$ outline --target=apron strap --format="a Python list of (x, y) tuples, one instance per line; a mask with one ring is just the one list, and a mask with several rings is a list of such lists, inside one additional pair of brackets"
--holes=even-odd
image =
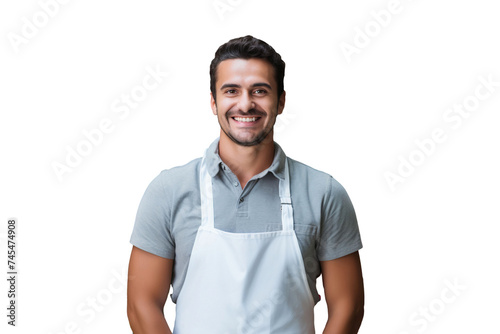
[(282, 227), (284, 231), (289, 231), (294, 229), (293, 210), (290, 192), (290, 183), (289, 172), (288, 157), (285, 160), (285, 165), (284, 180), (280, 179), (279, 182), (279, 193), (281, 204)]
[(206, 159), (204, 154), (200, 166), (200, 184), (201, 206), (201, 225), (209, 227), (214, 228), (214, 211), (212, 185), (212, 179), (207, 170), (206, 165)]
[[(214, 208), (212, 186), (212, 179), (206, 167), (206, 159), (204, 155), (200, 165), (200, 178), (199, 176), (200, 184), (201, 206), (201, 225), (214, 228)], [(279, 182), (279, 193), (281, 204), (282, 230), (286, 231), (294, 230), (293, 209), (291, 200), (289, 175), (288, 158), (285, 161), (285, 176), (284, 180), (280, 179)]]

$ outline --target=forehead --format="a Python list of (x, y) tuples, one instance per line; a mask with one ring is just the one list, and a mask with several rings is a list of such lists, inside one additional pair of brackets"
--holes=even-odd
[(264, 82), (274, 87), (276, 84), (274, 76), (274, 68), (268, 61), (258, 58), (244, 59), (238, 58), (236, 59), (228, 59), (220, 62), (217, 68), (217, 79), (216, 86), (220, 87), (224, 84), (232, 83), (242, 85), (242, 86), (249, 85), (258, 82)]

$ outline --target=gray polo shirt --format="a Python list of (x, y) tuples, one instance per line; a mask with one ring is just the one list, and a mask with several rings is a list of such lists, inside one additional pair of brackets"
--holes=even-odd
[[(289, 158), (289, 164), (291, 195), (294, 213), (294, 226), (303, 258), (309, 285), (316, 303), (320, 300), (316, 288), (316, 278), (322, 273), (319, 262), (338, 258), (359, 250), (362, 246), (356, 216), (351, 202), (344, 188), (332, 176)], [(185, 165), (162, 171), (149, 185), (140, 203), (130, 241), (134, 246), (156, 255), (174, 260), (172, 279), (173, 292), (171, 296), (174, 304), (184, 282), (195, 237), (201, 222), (199, 179), (200, 157)], [(213, 181), (215, 228), (225, 231), (236, 233), (249, 233), (282, 230), (279, 191), (279, 179), (284, 178), (284, 164), (287, 157), (279, 145), (275, 143), (275, 154), (272, 166), (251, 178), (243, 190), (237, 178), (218, 156), (218, 138), (211, 145), (207, 151), (207, 169)], [(221, 262), (224, 256), (229, 256), (221, 253)]]

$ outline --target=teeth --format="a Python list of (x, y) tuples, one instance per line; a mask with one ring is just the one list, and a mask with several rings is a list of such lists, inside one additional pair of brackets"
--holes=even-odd
[(234, 117), (235, 120), (241, 122), (253, 122), (258, 118), (254, 117)]

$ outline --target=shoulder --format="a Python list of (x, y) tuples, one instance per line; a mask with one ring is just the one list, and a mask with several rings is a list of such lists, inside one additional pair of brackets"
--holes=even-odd
[(331, 175), (325, 172), (312, 167), (306, 164), (293, 159), (288, 157), (289, 165), (290, 169), (290, 173), (292, 180), (306, 180), (315, 184), (318, 185), (322, 184), (328, 187), (332, 187), (338, 189), (343, 188), (341, 184)]
[(185, 182), (187, 177), (191, 178), (198, 175), (201, 158), (197, 158), (183, 165), (174, 167), (167, 169), (162, 170), (157, 177), (162, 183), (167, 184), (172, 184), (181, 183)]
[(174, 167), (162, 170), (150, 183), (146, 192), (151, 194), (152, 197), (163, 198), (169, 198), (187, 190), (191, 191), (198, 186), (198, 182), (199, 166), (202, 158), (197, 158), (184, 165)]
[(320, 179), (325, 180), (333, 177), (325, 172), (321, 171), (303, 163), (288, 157), (287, 159), (289, 163), (291, 177), (295, 178), (296, 177), (306, 177), (316, 179)]
[(347, 192), (340, 182), (339, 182), (331, 175), (323, 171), (316, 169), (294, 159), (288, 158), (290, 170), (291, 183), (295, 184), (295, 188), (300, 187), (303, 191), (307, 191), (310, 195), (321, 196), (323, 200), (329, 201), (333, 201), (337, 200), (344, 201), (348, 198)]

